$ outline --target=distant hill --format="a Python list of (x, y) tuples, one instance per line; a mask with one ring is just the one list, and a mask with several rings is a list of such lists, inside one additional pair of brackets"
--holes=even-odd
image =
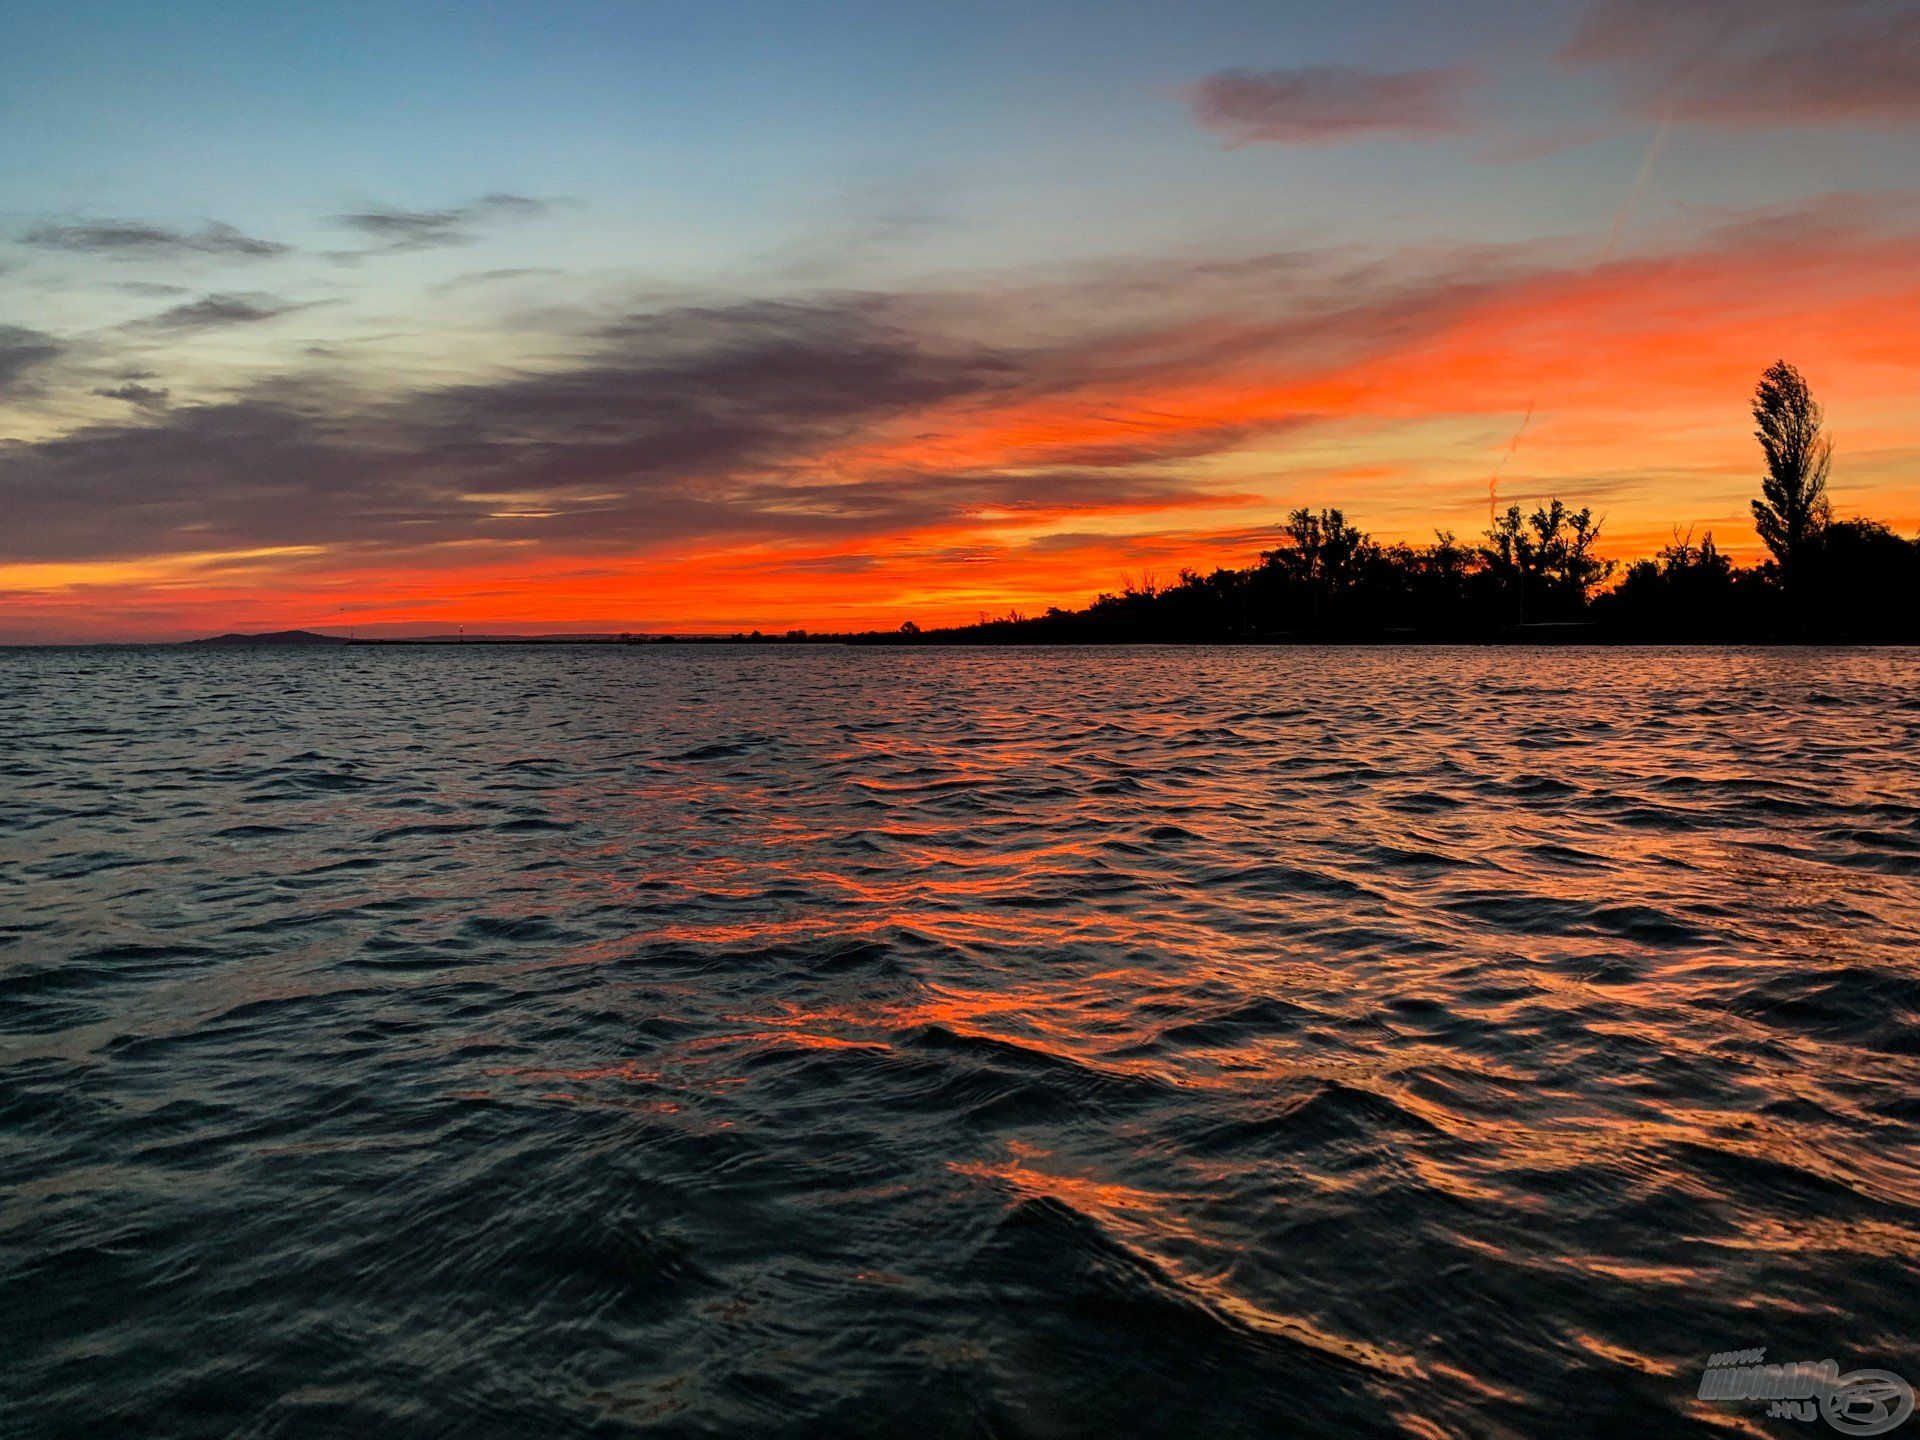
[(250, 634), (233, 632), (182, 643), (195, 646), (275, 646), (298, 645), (338, 645), (350, 643), (342, 637), (331, 636), (298, 629)]

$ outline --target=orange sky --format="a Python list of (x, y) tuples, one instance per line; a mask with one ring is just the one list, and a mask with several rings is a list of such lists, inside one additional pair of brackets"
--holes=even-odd
[[(1502, 503), (1555, 493), (1604, 513), (1613, 554), (1645, 553), (1680, 528), (1710, 529), (1736, 555), (1755, 553), (1744, 505), (1758, 478), (1745, 397), (1761, 366), (1781, 354), (1801, 365), (1826, 403), (1838, 446), (1833, 490), (1842, 513), (1870, 513), (1910, 532), (1920, 517), (1920, 418), (1912, 337), (1920, 333), (1920, 232), (1907, 217), (1839, 199), (1818, 210), (1723, 228), (1595, 266), (1563, 251), (1393, 256), (1394, 278), (1348, 291), (1331, 271), (1306, 306), (1265, 298), (1260, 283), (1185, 296), (1176, 266), (1158, 310), (1090, 335), (1071, 318), (1077, 280), (1045, 301), (1057, 313), (1026, 376), (861, 416), (771, 464), (745, 533), (598, 543), (589, 530), (546, 541), (537, 530), (499, 542), (472, 536), (410, 548), (375, 529), (348, 542), (198, 548), (0, 565), (6, 631), (23, 638), (164, 638), (232, 628), (359, 630), (833, 629), (951, 622), (1083, 601), (1134, 574), (1249, 562), (1291, 504), (1338, 504), (1382, 538), (1424, 538), (1437, 526), (1472, 535), (1485, 523), (1487, 480), (1498, 469)], [(839, 495), (953, 495), (902, 523), (846, 524)], [(942, 311), (991, 316), (1024, 294), (1015, 284), (940, 297)], [(836, 517), (821, 533), (780, 533), (785, 515)], [(707, 476), (691, 494), (724, 492), (744, 479), (738, 471)], [(1529, 404), (1534, 416), (1503, 468), (1500, 463)]]

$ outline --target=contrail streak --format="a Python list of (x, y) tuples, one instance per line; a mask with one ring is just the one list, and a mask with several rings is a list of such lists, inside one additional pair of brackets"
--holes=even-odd
[[(1595, 264), (1602, 264), (1612, 257), (1641, 194), (1651, 175), (1672, 126), (1671, 116), (1662, 119), (1651, 138), (1638, 170), (1621, 203), (1615, 210), (1606, 240)], [(1498, 480), (1512, 456), (1517, 450), (1534, 414), (1536, 399), (1530, 398), (1522, 421), (1488, 483), (1489, 525), (1497, 523)]]
[(1621, 204), (1615, 212), (1607, 240), (1599, 258), (1602, 262), (1611, 257), (1631, 216), (1640, 194), (1651, 174), (1672, 125), (1670, 117), (1660, 122), (1649, 144), (1638, 172)]
[(1497, 522), (1497, 482), (1507, 463), (1518, 448), (1533, 416), (1535, 402), (1530, 398), (1523, 419), (1489, 481), (1489, 521), (1491, 525)]

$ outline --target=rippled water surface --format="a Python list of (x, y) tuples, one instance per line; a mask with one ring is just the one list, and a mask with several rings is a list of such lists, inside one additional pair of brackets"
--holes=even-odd
[(1920, 657), (1913, 652), (1151, 650), (468, 649), (0, 653), (0, 1427), (10, 1436), (1085, 1435), (1813, 1433), (1693, 1398), (1706, 1353), (1736, 1347), (1920, 1373)]

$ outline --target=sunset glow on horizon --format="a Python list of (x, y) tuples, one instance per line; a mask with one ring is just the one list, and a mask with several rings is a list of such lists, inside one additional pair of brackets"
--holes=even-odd
[(703, 7), (561, 6), (554, 19), (438, 10), (405, 18), (278, 16), (205, 2), (159, 13), (37, 16), (0, 61), (16, 131), (0, 225), (0, 642), (157, 639), (298, 627), (344, 634), (888, 629), (1079, 604), (1132, 578), (1252, 562), (1294, 505), (1336, 505), (1383, 541), (1480, 534), (1493, 480), (1501, 505), (1559, 496), (1605, 516), (1604, 552), (1637, 556), (1691, 531), (1746, 561), (1760, 554), (1747, 509), (1761, 471), (1746, 400), (1762, 367), (1784, 356), (1807, 374), (1835, 438), (1834, 510), (1920, 529), (1920, 76), (1894, 73), (1920, 48), (1920, 15), (1911, 4), (1602, 0), (1534, 8), (1377, 5), (1340, 17), (1308, 5), (988, 9), (909, 18), (864, 5), (755, 8), (751, 39)]

